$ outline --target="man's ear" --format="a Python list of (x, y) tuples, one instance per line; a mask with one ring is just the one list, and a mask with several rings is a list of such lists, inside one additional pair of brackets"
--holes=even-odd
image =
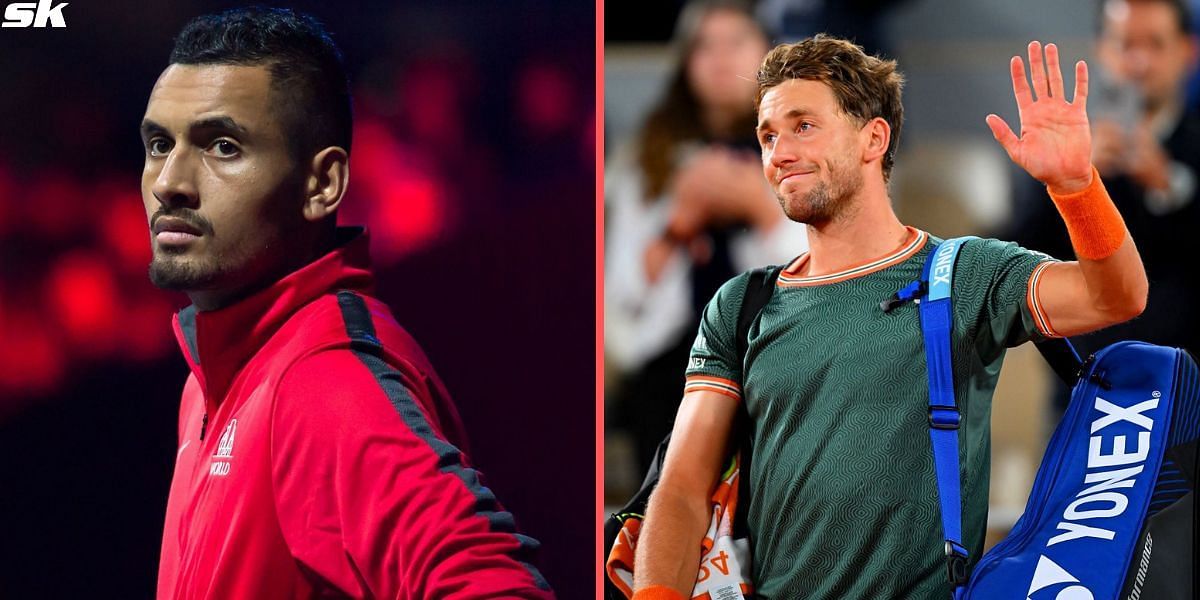
[(347, 188), (349, 176), (348, 163), (348, 155), (342, 147), (332, 146), (324, 149), (314, 155), (309, 163), (305, 187), (305, 200), (303, 210), (304, 218), (311, 222), (317, 222), (334, 213), (338, 208)]
[(890, 126), (884, 118), (875, 117), (862, 126), (861, 132), (863, 143), (863, 162), (870, 162), (876, 160), (882, 160), (883, 156), (887, 153), (890, 142), (891, 134)]

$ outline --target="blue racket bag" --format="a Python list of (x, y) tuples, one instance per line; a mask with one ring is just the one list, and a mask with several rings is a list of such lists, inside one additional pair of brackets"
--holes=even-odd
[(1073, 386), (1070, 405), (1054, 432), (1037, 473), (1025, 511), (1008, 536), (983, 555), (968, 574), (969, 557), (962, 544), (958, 444), (959, 413), (954, 396), (950, 356), (952, 317), (950, 306), (954, 263), (961, 246), (971, 238), (957, 238), (944, 241), (928, 257), (921, 281), (912, 283), (884, 305), (918, 299), (930, 384), (929, 421), (943, 523), (948, 574), (955, 600), (1191, 600), (1197, 598), (1196, 572), (1197, 514), (1197, 439), (1200, 435), (1200, 370), (1191, 356), (1181, 349), (1130, 341), (1115, 343), (1081, 361), (1066, 339), (1038, 343), (1038, 348), (1058, 374)]

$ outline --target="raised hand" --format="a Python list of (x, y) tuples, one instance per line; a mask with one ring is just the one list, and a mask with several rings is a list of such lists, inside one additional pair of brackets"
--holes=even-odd
[(1045, 47), (1046, 66), (1043, 66), (1042, 44), (1034, 40), (1028, 46), (1033, 88), (1027, 83), (1023, 60), (1015, 55), (1010, 62), (1013, 87), (1019, 111), (1021, 135), (1017, 136), (1003, 119), (990, 113), (986, 120), (993, 134), (1013, 161), (1057, 193), (1068, 193), (1084, 189), (1090, 184), (1092, 176), (1091, 157), (1091, 136), (1086, 111), (1088, 88), (1088, 73), (1085, 61), (1078, 61), (1075, 66), (1075, 88), (1072, 102), (1065, 98), (1063, 77), (1059, 65), (1058, 48), (1052, 43)]

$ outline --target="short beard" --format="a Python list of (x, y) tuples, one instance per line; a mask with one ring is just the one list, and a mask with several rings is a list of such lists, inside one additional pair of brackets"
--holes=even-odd
[(831, 172), (831, 184), (821, 180), (810, 190), (797, 200), (790, 200), (782, 194), (776, 194), (785, 214), (791, 221), (812, 225), (821, 225), (832, 221), (844, 215), (851, 203), (851, 199), (860, 192), (863, 183), (861, 172), (852, 168), (837, 168)]
[(176, 256), (173, 252), (160, 250), (155, 252), (154, 257), (149, 266), (149, 277), (153, 285), (161, 289), (175, 291), (196, 291), (214, 288), (227, 278), (227, 269), (222, 268), (222, 261), (216, 260), (205, 261), (205, 264), (196, 264), (184, 261), (182, 256)]

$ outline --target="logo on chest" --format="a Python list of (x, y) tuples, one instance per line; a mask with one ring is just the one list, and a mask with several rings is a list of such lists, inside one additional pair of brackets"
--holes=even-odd
[(217, 448), (213, 455), (213, 459), (210, 465), (210, 475), (215, 476), (226, 476), (230, 471), (231, 461), (222, 459), (232, 459), (237, 425), (237, 418), (230, 420), (229, 424), (224, 429), (218, 441)]

